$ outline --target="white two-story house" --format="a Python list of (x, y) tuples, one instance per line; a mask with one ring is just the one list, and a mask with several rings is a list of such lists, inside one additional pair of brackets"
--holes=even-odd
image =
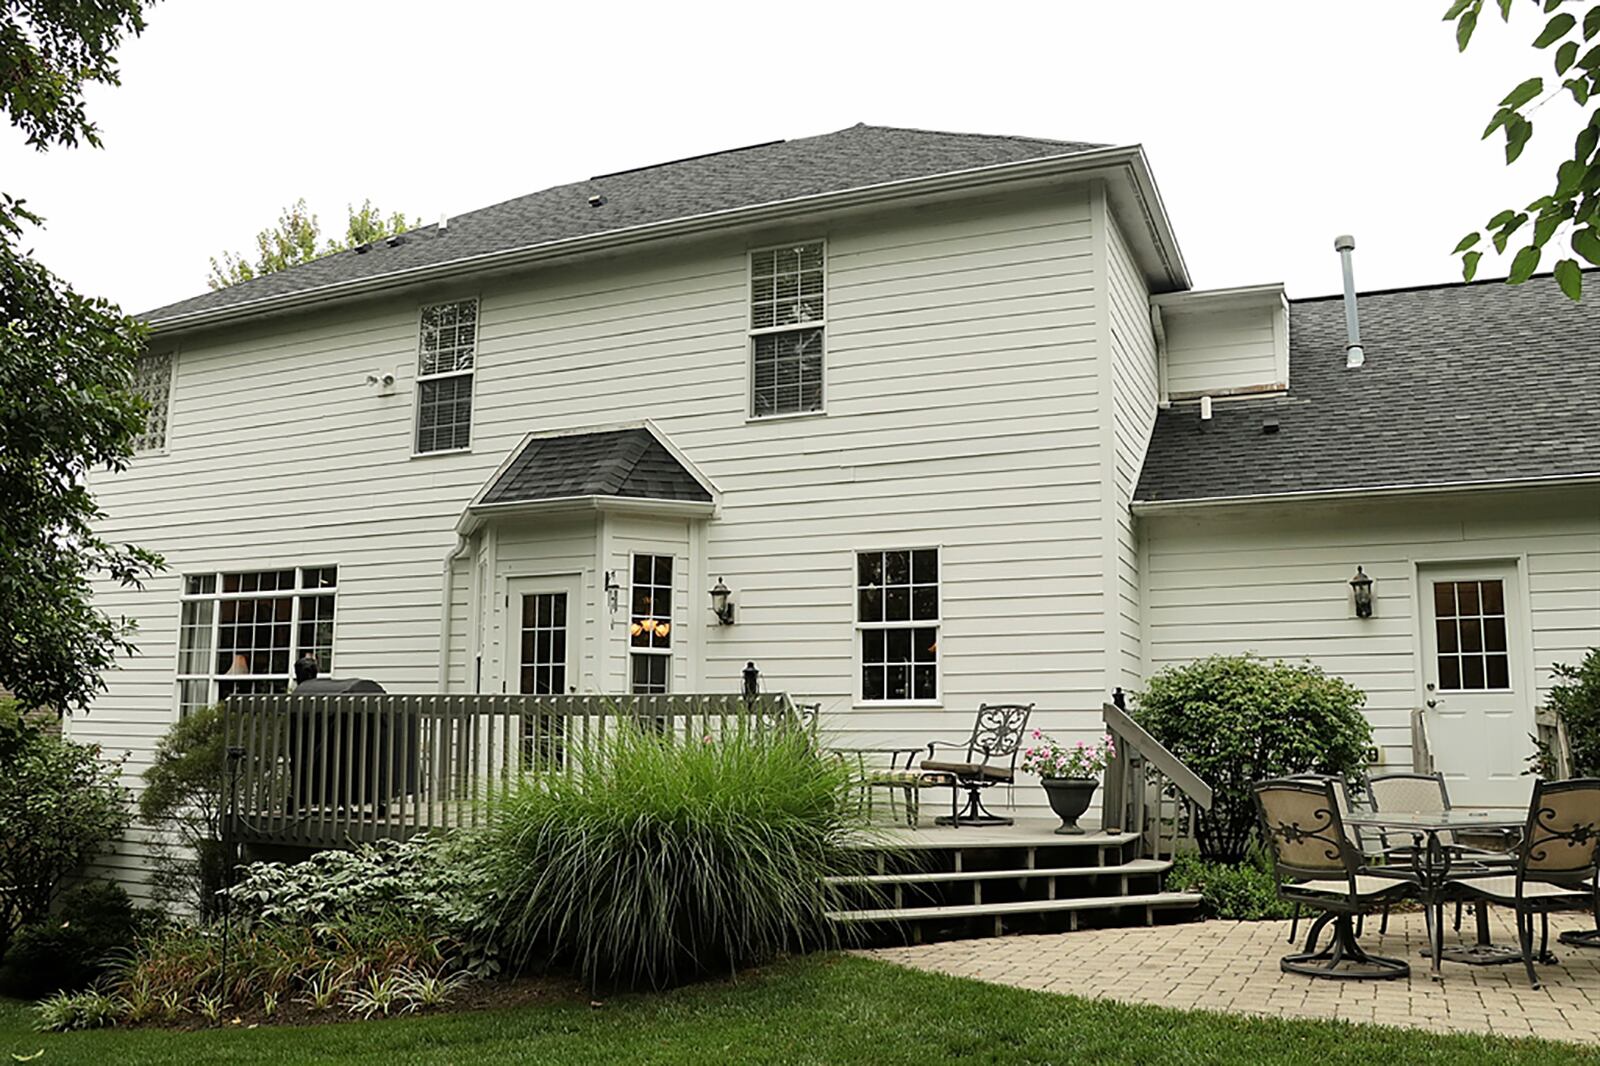
[[(1233, 650), (1315, 662), (1365, 688), (1383, 765), (1410, 767), (1413, 710), (1429, 707), (1433, 748), (1464, 802), (1491, 802), (1519, 789), (1535, 704), (1552, 662), (1573, 661), (1600, 639), (1600, 310), (1566, 302), (1549, 282), (1451, 286), (1361, 296), (1366, 365), (1349, 369), (1342, 300), (1287, 301), (1281, 286), (1195, 293), (1142, 149), (1128, 147), (862, 126), (663, 164), (557, 187), (150, 312), (154, 333), (139, 378), (156, 411), (128, 472), (94, 479), (109, 534), (162, 552), (169, 568), (140, 591), (103, 588), (101, 606), (138, 619), (140, 648), (73, 732), (131, 754), (135, 773), (177, 715), (234, 692), (286, 690), (297, 658), (401, 692), (734, 692), (752, 662), (765, 689), (820, 703), (823, 728), (846, 744), (963, 736), (983, 701), (1036, 703), (1035, 724), (1069, 738), (1097, 730), (1101, 702), (1166, 665)], [(1350, 582), (1358, 567), (1373, 580), (1370, 616), (1358, 609)], [(732, 610), (712, 611), (719, 584)]]

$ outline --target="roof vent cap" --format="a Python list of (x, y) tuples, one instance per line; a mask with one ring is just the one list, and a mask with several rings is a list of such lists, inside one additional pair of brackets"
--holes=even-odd
[(603, 194), (596, 194), (588, 197), (588, 204), (593, 208), (597, 208), (605, 205), (607, 201)]

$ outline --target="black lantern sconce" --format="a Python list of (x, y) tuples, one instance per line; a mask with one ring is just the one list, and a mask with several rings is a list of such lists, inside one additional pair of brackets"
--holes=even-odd
[(719, 576), (718, 582), (710, 591), (710, 595), (713, 612), (721, 625), (733, 625), (735, 616), (735, 605), (730, 601), (731, 591)]
[(1352, 590), (1355, 613), (1358, 618), (1368, 618), (1372, 616), (1373, 610), (1373, 594), (1372, 589), (1373, 581), (1359, 565), (1356, 574), (1350, 579), (1349, 584)]
[(618, 610), (620, 587), (617, 581), (615, 571), (607, 569), (604, 573), (604, 590), (607, 596), (609, 610), (613, 614)]

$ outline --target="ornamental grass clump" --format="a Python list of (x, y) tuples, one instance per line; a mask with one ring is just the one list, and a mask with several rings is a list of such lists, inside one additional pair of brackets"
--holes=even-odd
[(730, 972), (785, 952), (831, 947), (837, 938), (824, 913), (840, 904), (831, 876), (860, 871), (860, 853), (844, 846), (854, 830), (848, 770), (816, 749), (814, 739), (801, 731), (749, 721), (729, 728), (721, 738), (675, 739), (626, 723), (577, 753), (578, 772), (527, 778), (505, 798), (487, 842), (501, 945), (521, 963), (548, 962), (572, 967), (593, 987), (661, 987), (706, 974)]

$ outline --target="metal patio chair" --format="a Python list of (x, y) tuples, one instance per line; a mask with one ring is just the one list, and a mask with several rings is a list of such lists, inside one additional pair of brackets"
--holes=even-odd
[[(1320, 782), (1327, 781), (1333, 784), (1342, 821), (1351, 812), (1352, 800), (1350, 787), (1344, 779), (1316, 773), (1304, 773), (1285, 776), (1284, 780)], [(1349, 840), (1368, 863), (1382, 860), (1382, 850), (1372, 846), (1359, 827), (1347, 826), (1346, 830)], [(1291, 943), (1298, 942), (1298, 929), (1303, 909), (1300, 903), (1295, 902), (1288, 939)], [(1356, 918), (1355, 933), (1358, 938), (1362, 934), (1365, 914), (1359, 914)], [(1388, 908), (1384, 907), (1383, 912), (1386, 932)]]
[[(1382, 980), (1406, 977), (1411, 970), (1404, 960), (1366, 954), (1357, 941), (1355, 921), (1363, 913), (1411, 896), (1416, 886), (1405, 881), (1370, 874), (1359, 849), (1345, 830), (1336, 781), (1300, 778), (1266, 781), (1256, 785), (1254, 791), (1262, 838), (1270, 849), (1279, 898), (1323, 912), (1312, 924), (1304, 951), (1281, 957), (1280, 969), (1317, 978)], [(1323, 929), (1331, 923), (1335, 932), (1328, 946), (1319, 952), (1314, 948)]]
[[(1600, 778), (1548, 782), (1536, 780), (1523, 837), (1517, 848), (1516, 864), (1510, 872), (1491, 871), (1449, 880), (1446, 887), (1461, 898), (1498, 904), (1515, 910), (1523, 962), (1532, 988), (1540, 988), (1533, 961), (1555, 962), (1548, 950), (1550, 911), (1575, 909), (1595, 911), (1597, 904), (1595, 886), (1600, 875)], [(1534, 916), (1540, 918), (1541, 930), (1538, 952), (1533, 951)]]
[[(936, 824), (956, 826), (993, 826), (1013, 824), (1014, 819), (992, 814), (981, 803), (981, 792), (998, 784), (1010, 785), (1014, 782), (1017, 760), (1025, 730), (1034, 704), (984, 704), (979, 707), (970, 738), (964, 743), (933, 741), (928, 744), (928, 757), (920, 762), (920, 770), (950, 775), (953, 782), (951, 793), (951, 815), (936, 818)], [(939, 747), (965, 751), (965, 757), (937, 758)], [(957, 804), (962, 788), (968, 792), (968, 803), (958, 811)]]
[[(1368, 778), (1367, 791), (1371, 809), (1382, 812), (1445, 813), (1452, 809), (1447, 783), (1442, 773), (1424, 774), (1412, 772), (1395, 772)], [(1516, 858), (1510, 851), (1511, 840), (1498, 832), (1472, 833), (1461, 831), (1439, 833), (1441, 843), (1477, 863), (1510, 866)], [(1391, 841), (1388, 832), (1381, 832), (1384, 854), (1390, 858), (1406, 859), (1410, 856), (1412, 843), (1398, 844)], [(1459, 931), (1462, 924), (1462, 903), (1458, 900), (1454, 916), (1454, 929)], [(1386, 907), (1381, 918), (1380, 932), (1387, 932), (1389, 913)]]

